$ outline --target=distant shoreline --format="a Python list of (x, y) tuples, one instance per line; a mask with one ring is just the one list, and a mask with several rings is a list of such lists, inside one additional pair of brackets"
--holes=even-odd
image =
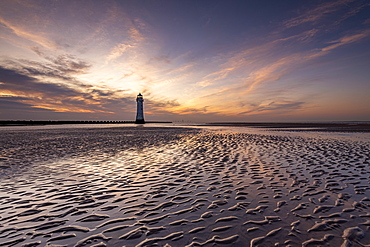
[[(240, 127), (263, 128), (267, 128), (271, 130), (280, 131), (321, 131), (344, 132), (370, 132), (370, 122), (365, 121), (363, 122), (360, 121), (356, 122), (319, 122), (315, 123), (306, 122), (302, 123), (290, 122), (212, 122), (210, 123), (196, 124), (192, 126), (217, 126)], [(2, 120), (0, 123), (0, 127), (8, 126), (32, 126), (55, 125), (62, 125), (73, 124), (77, 125), (82, 124), (92, 124), (90, 125), (99, 124), (135, 124), (135, 121), (103, 121), (99, 120), (75, 121), (66, 121), (52, 120), (48, 121), (18, 120)], [(169, 121), (146, 121), (145, 124), (162, 123), (174, 123)]]
[[(97, 121), (92, 120), (82, 121), (50, 121), (43, 121), (23, 120), (2, 120), (4, 121), (0, 121), (0, 126), (29, 126), (50, 125), (55, 125), (76, 124), (135, 124), (135, 121), (101, 121), (97, 120)], [(169, 121), (146, 121), (145, 123), (147, 124), (156, 123), (173, 123)]]
[(210, 123), (204, 125), (211, 126), (223, 126), (244, 127), (263, 128), (267, 128), (277, 130), (302, 131), (322, 131), (345, 132), (370, 132), (370, 122), (328, 122), (308, 123), (310, 122), (302, 123), (296, 123), (290, 122), (282, 123), (276, 122), (278, 123), (270, 122), (252, 122), (248, 123), (244, 122), (216, 122)]

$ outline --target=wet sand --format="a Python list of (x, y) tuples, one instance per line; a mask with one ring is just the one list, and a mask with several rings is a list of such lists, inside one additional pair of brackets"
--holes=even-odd
[(370, 209), (369, 158), (370, 140), (358, 141), (342, 138), (328, 138), (276, 135), (272, 133), (260, 134), (241, 133), (180, 128), (126, 127), (120, 128), (80, 129), (16, 130), (1, 132), (0, 183), (0, 246), (264, 246), (370, 246)]

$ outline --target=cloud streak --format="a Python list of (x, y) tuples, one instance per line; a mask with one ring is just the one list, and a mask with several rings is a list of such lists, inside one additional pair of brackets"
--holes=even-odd
[[(306, 11), (298, 16), (288, 20), (284, 22), (284, 24), (286, 28), (290, 28), (294, 27), (308, 23), (316, 24), (324, 18), (325, 18), (329, 15), (334, 13), (344, 8), (349, 4), (350, 4), (357, 1), (355, 0), (339, 0), (335, 1), (327, 1), (313, 8)], [(358, 10), (352, 12), (352, 14), (358, 13), (359, 9), (356, 9)], [(367, 5), (363, 5), (361, 8), (366, 6)], [(346, 16), (349, 17), (347, 12)]]
[(349, 35), (344, 36), (336, 40), (330, 42), (328, 43), (332, 45), (329, 45), (321, 49), (321, 51), (326, 52), (328, 52), (337, 48), (341, 46), (348, 45), (357, 42), (370, 36), (370, 29), (366, 30), (364, 30), (360, 32), (355, 34)]
[(47, 38), (42, 35), (32, 32), (32, 33), (27, 30), (23, 27), (22, 26), (18, 26), (10, 21), (6, 20), (0, 16), (0, 24), (2, 24), (3, 25), (17, 36), (24, 39), (31, 41), (42, 46), (46, 48), (52, 49), (56, 49), (57, 45), (51, 40)]

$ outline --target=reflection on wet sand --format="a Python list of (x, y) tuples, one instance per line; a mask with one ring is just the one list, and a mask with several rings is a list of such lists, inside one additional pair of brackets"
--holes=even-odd
[(220, 246), (342, 246), (361, 246), (370, 244), (368, 229), (370, 225), (369, 162), (369, 142), (348, 139), (266, 134), (256, 134), (177, 128), (127, 128), (69, 129), (27, 131), (15, 130), (2, 133), (2, 153), (0, 201), (0, 246)]

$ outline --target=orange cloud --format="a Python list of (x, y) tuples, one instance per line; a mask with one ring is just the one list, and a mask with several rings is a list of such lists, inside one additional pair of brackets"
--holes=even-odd
[(324, 52), (330, 51), (339, 47), (345, 45), (356, 42), (360, 40), (369, 36), (370, 34), (370, 30), (365, 30), (361, 32), (353, 35), (349, 35), (342, 37), (341, 38), (331, 42), (332, 44), (320, 50)]
[(56, 49), (57, 47), (54, 42), (45, 37), (41, 35), (39, 35), (33, 32), (32, 33), (27, 31), (26, 30), (26, 29), (20, 26), (14, 24), (8, 21), (1, 17), (0, 18), (0, 23), (2, 24), (12, 31), (17, 36), (33, 42), (38, 44), (46, 48), (52, 49)]

